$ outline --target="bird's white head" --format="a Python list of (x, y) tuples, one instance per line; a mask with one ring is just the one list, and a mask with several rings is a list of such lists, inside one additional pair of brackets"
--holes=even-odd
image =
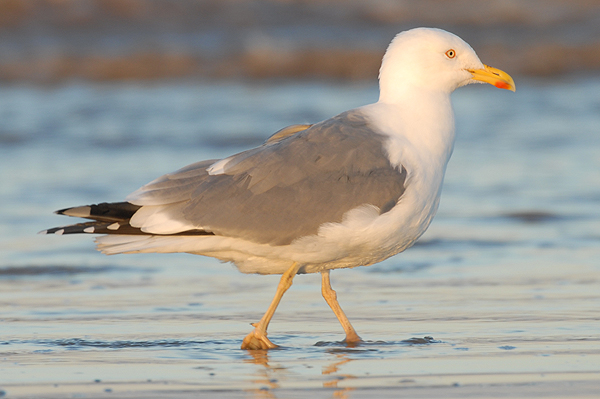
[(484, 65), (470, 45), (457, 36), (444, 30), (431, 28), (416, 28), (398, 34), (390, 44), (383, 58), (379, 76), (380, 84), (380, 102), (393, 102), (399, 98), (406, 98), (407, 91), (415, 90), (440, 92), (449, 94), (457, 88), (470, 83), (489, 83), (497, 87), (514, 91), (515, 87), (513, 79), (503, 71)]

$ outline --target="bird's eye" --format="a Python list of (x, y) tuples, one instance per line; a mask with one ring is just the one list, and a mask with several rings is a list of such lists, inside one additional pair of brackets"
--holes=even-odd
[(448, 50), (445, 54), (448, 58), (453, 59), (451, 58), (455, 58), (456, 54), (455, 50), (453, 49)]

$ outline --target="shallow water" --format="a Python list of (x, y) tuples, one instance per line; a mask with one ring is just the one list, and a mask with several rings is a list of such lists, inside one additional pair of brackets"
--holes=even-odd
[(54, 87), (13, 86), (0, 88), (0, 395), (7, 397), (192, 397), (200, 396), (278, 398), (315, 396), (327, 398), (398, 397), (398, 392), (413, 397), (597, 397), (600, 380), (600, 78), (590, 77), (553, 82), (517, 80), (518, 92), (511, 93), (484, 86), (468, 87), (454, 93), (458, 138), (437, 217), (416, 247), (373, 267), (333, 271), (332, 282), (343, 308), (365, 342), (353, 348), (344, 347), (341, 327), (321, 297), (319, 275), (298, 276), (284, 298), (269, 329), (271, 339), (282, 348), (267, 352), (239, 350), (239, 344), (269, 304), (279, 277), (240, 274), (232, 266), (207, 258), (182, 254), (105, 256), (95, 251), (91, 237), (35, 236), (36, 231), (70, 222), (51, 213), (58, 208), (101, 201), (116, 201), (159, 175), (204, 158), (224, 156), (258, 143), (286, 124), (318, 121), (349, 108), (376, 100), (375, 86), (322, 84), (203, 84), (175, 82), (150, 85), (99, 85), (76, 83)]

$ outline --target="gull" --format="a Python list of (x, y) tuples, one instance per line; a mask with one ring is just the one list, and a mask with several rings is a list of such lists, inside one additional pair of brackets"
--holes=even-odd
[(275, 133), (260, 146), (222, 159), (201, 161), (160, 177), (130, 194), (124, 202), (102, 203), (59, 210), (57, 214), (85, 218), (91, 221), (46, 230), (39, 233), (58, 234), (95, 233), (98, 250), (106, 254), (137, 253), (189, 253), (207, 256), (234, 263), (242, 273), (282, 274), (273, 300), (264, 315), (242, 342), (241, 349), (268, 349), (278, 347), (267, 338), (267, 328), (284, 293), (289, 289), (296, 274), (322, 273), (322, 294), (346, 332), (345, 343), (351, 345), (362, 341), (339, 305), (330, 283), (330, 270), (372, 265), (407, 249), (425, 232), (437, 211), (446, 167), (452, 152), (455, 139), (454, 119), (450, 96), (456, 88), (472, 83), (489, 83), (499, 88), (515, 91), (514, 81), (507, 73), (483, 64), (470, 46), (456, 35), (435, 28), (416, 28), (397, 34), (385, 52), (379, 74), (380, 95), (378, 102), (347, 111), (319, 123), (288, 126)]

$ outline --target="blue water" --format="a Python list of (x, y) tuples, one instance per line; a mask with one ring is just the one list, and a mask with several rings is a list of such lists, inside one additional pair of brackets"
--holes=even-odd
[(600, 77), (578, 77), (552, 81), (517, 79), (516, 94), (481, 85), (462, 88), (453, 95), (458, 132), (454, 155), (449, 164), (440, 209), (429, 230), (415, 247), (376, 266), (332, 272), (332, 283), (356, 330), (368, 343), (353, 349), (339, 344), (343, 332), (321, 298), (318, 276), (299, 276), (283, 300), (270, 328), (270, 338), (284, 349), (265, 354), (238, 350), (241, 340), (269, 304), (278, 276), (241, 275), (232, 266), (207, 258), (183, 254), (105, 256), (96, 252), (90, 236), (39, 236), (35, 232), (72, 221), (51, 212), (73, 205), (122, 200), (127, 194), (160, 175), (201, 159), (222, 157), (261, 143), (269, 135), (288, 124), (317, 122), (342, 111), (377, 100), (377, 87), (365, 84), (295, 83), (226, 83), (168, 82), (149, 84), (94, 84), (77, 82), (49, 87), (12, 85), (0, 87), (0, 389), (16, 396), (44, 396), (48, 391), (68, 395), (128, 391), (160, 392), (166, 383), (175, 391), (229, 388), (261, 397), (276, 397), (279, 389), (323, 388), (352, 397), (364, 388), (502, 385), (509, 388), (524, 383), (543, 384), (540, 374), (555, 376), (544, 381), (593, 384), (600, 370), (598, 310), (600, 303)]

